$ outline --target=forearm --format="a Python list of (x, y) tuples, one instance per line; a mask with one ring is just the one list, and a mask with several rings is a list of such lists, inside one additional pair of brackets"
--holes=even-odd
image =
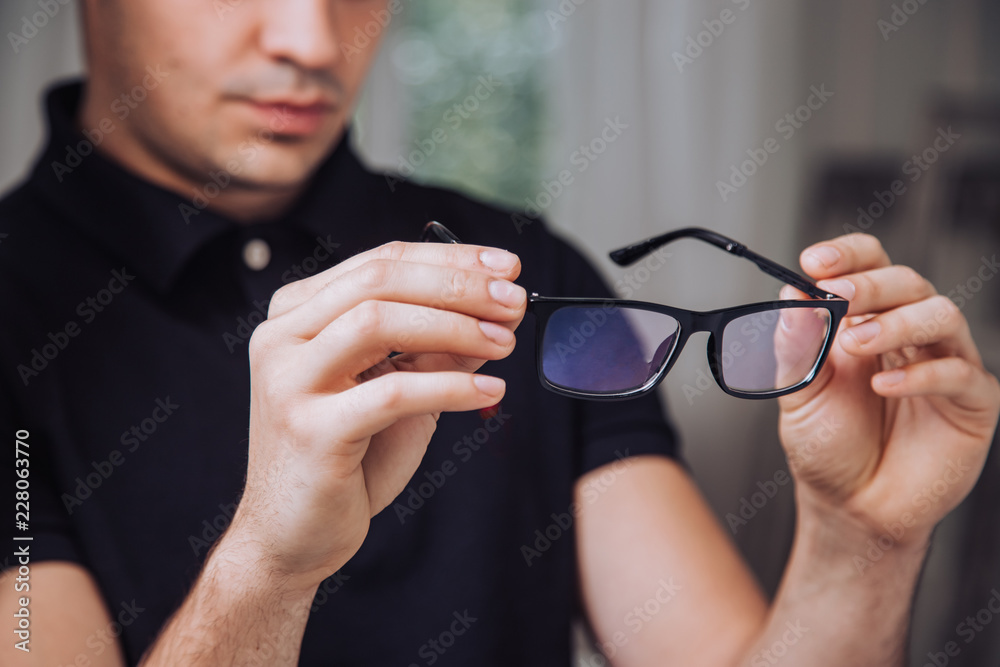
[(141, 661), (142, 667), (156, 667), (181, 664), (193, 667), (259, 664), (280, 666), (297, 664), (303, 634), (317, 586), (303, 585), (269, 571), (246, 543), (224, 536), (207, 561), (203, 571), (185, 601), (164, 628), (160, 636)]
[(844, 515), (814, 510), (800, 499), (798, 523), (793, 551), (781, 585), (762, 632), (739, 664), (754, 667), (777, 664), (816, 667), (839, 665), (891, 667), (904, 664), (913, 595), (927, 549), (929, 535), (901, 533), (894, 527), (884, 535), (874, 534)]

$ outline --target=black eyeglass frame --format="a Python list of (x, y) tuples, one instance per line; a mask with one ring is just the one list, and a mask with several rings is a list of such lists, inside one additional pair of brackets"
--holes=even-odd
[[(672, 231), (610, 252), (611, 259), (621, 266), (630, 265), (662, 246), (677, 240), (688, 238), (699, 240), (751, 261), (762, 271), (814, 298), (807, 300), (781, 300), (756, 303), (701, 312), (648, 302), (614, 298), (548, 297), (532, 292), (528, 298), (527, 311), (536, 318), (536, 369), (540, 383), (549, 390), (568, 397), (610, 401), (636, 398), (654, 390), (673, 366), (691, 335), (701, 332), (710, 333), (707, 349), (709, 368), (719, 387), (726, 393), (736, 397), (755, 400), (775, 398), (799, 391), (813, 381), (827, 359), (841, 322), (849, 307), (848, 300), (819, 288), (809, 279), (751, 250), (745, 246), (721, 234), (696, 226)], [(635, 309), (664, 314), (674, 319), (679, 324), (676, 337), (660, 368), (642, 386), (618, 392), (588, 392), (564, 387), (549, 380), (544, 373), (542, 347), (544, 332), (553, 313), (566, 306)], [(729, 387), (723, 378), (724, 340), (725, 327), (734, 320), (748, 315), (791, 308), (825, 309), (829, 314), (829, 325), (822, 349), (810, 371), (803, 380), (786, 388), (769, 391), (745, 391)], [(423, 231), (420, 241), (462, 242), (443, 225), (437, 222), (428, 222)]]
[[(745, 399), (766, 399), (779, 397), (800, 390), (813, 381), (825, 362), (840, 321), (846, 312), (848, 303), (844, 301), (785, 300), (756, 303), (704, 312), (694, 311), (654, 303), (632, 300), (565, 297), (545, 297), (532, 292), (528, 301), (528, 309), (536, 318), (536, 368), (540, 382), (549, 390), (565, 396), (595, 400), (624, 400), (639, 397), (655, 389), (671, 369), (691, 335), (701, 332), (709, 332), (708, 361), (710, 370), (719, 387), (727, 394)], [(648, 311), (667, 315), (677, 322), (677, 333), (661, 367), (642, 386), (618, 392), (591, 392), (567, 388), (549, 380), (544, 373), (542, 338), (552, 313), (568, 306), (588, 307), (605, 309), (616, 308)], [(730, 321), (749, 315), (793, 308), (823, 309), (829, 312), (829, 326), (818, 358), (804, 379), (786, 388), (767, 391), (744, 391), (730, 387), (724, 379), (722, 366), (725, 356), (723, 332)]]

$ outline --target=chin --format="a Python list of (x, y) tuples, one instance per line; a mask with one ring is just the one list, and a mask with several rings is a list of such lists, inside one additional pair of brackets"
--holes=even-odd
[(228, 171), (233, 178), (244, 183), (248, 187), (258, 189), (283, 189), (301, 186), (316, 170), (333, 148), (333, 142), (323, 152), (317, 151), (315, 143), (296, 142), (288, 145), (243, 145), (237, 151), (238, 158), (230, 159), (219, 166), (224, 170)]

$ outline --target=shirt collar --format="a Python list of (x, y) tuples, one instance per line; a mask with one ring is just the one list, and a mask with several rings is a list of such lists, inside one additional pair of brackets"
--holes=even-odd
[[(194, 201), (146, 181), (96, 150), (108, 127), (113, 131), (117, 118), (111, 113), (94, 128), (83, 132), (75, 124), (84, 84), (78, 81), (52, 87), (46, 97), (49, 126), (49, 141), (31, 175), (31, 183), (43, 200), (79, 231), (92, 238), (162, 294), (169, 290), (194, 254), (214, 239), (233, 230), (252, 228), (252, 224), (238, 223), (207, 208), (198, 209)], [(313, 177), (309, 187), (291, 210), (275, 223), (294, 227), (313, 238), (329, 234), (335, 221), (332, 211), (345, 212), (345, 201), (353, 219), (366, 219), (370, 211), (357, 210), (362, 202), (374, 203), (374, 198), (360, 196), (360, 190), (373, 184), (349, 147), (348, 132)]]

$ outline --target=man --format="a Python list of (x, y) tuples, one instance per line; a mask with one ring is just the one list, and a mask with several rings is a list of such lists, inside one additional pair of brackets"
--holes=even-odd
[[(4, 302), (15, 321), (2, 340), (4, 436), (27, 443), (31, 506), (28, 589), (0, 589), (0, 614), (24, 633), (4, 642), (3, 664), (88, 665), (367, 664), (566, 664), (576, 580), (583, 610), (605, 652), (621, 665), (902, 664), (910, 602), (933, 527), (974, 486), (1000, 411), (1000, 387), (983, 367), (962, 314), (912, 270), (892, 265), (874, 237), (852, 235), (805, 250), (802, 267), (826, 289), (850, 298), (850, 319), (820, 376), (806, 389), (781, 399), (780, 437), (793, 464), (799, 513), (795, 547), (777, 598), (769, 607), (673, 453), (673, 440), (654, 399), (586, 405), (545, 394), (532, 383), (531, 350), (511, 335), (525, 313), (525, 285), (546, 293), (605, 296), (606, 289), (579, 256), (536, 224), (519, 237), (506, 215), (448, 193), (392, 182), (361, 170), (343, 141), (347, 119), (375, 50), (344, 48), (387, 0), (267, 0), (239, 3), (223, 15), (203, 0), (89, 0), (83, 3), (89, 71), (85, 88), (59, 88), (49, 98), (51, 143), (29, 181), (2, 205)], [(404, 244), (435, 216), (471, 245)], [(925, 511), (912, 500), (927, 487), (936, 491)], [(509, 383), (476, 371), (486, 360)], [(251, 316), (267, 313), (247, 344)]]

